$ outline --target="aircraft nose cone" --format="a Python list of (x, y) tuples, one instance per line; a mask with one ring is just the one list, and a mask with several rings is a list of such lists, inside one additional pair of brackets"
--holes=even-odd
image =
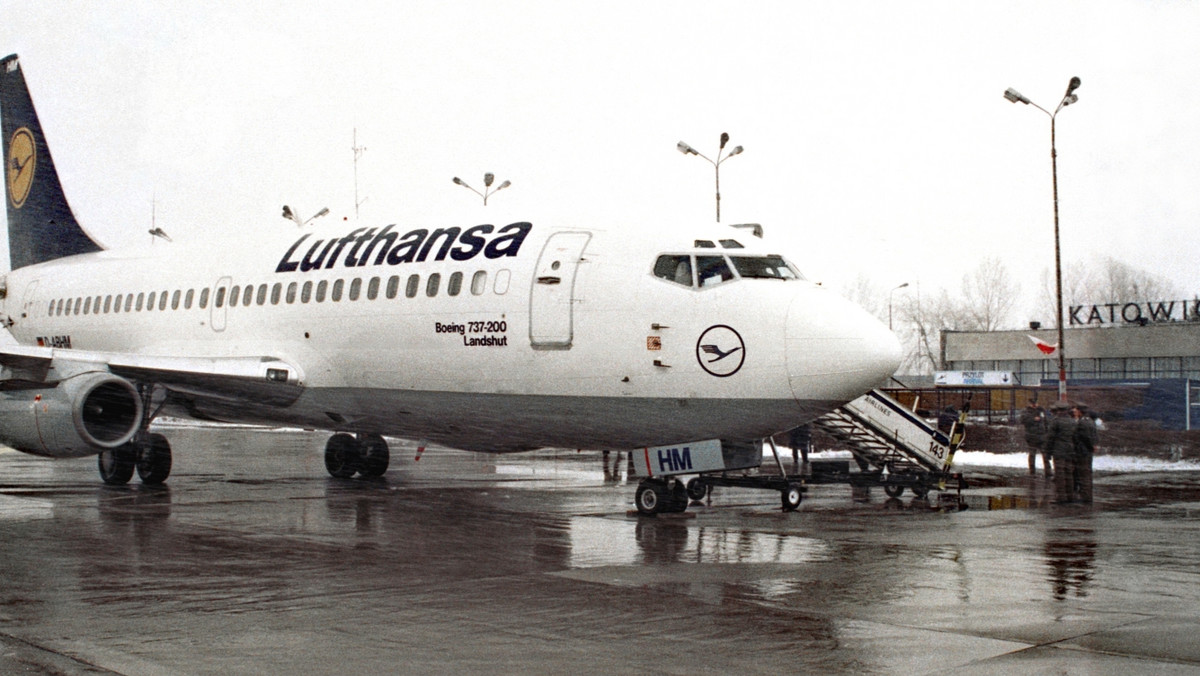
[(789, 308), (786, 331), (786, 355), (789, 381), (794, 395), (799, 402), (840, 404), (858, 397), (870, 389), (884, 385), (889, 377), (893, 375), (901, 362), (901, 347), (895, 335), (880, 321), (857, 305), (823, 288), (813, 288), (794, 298)]

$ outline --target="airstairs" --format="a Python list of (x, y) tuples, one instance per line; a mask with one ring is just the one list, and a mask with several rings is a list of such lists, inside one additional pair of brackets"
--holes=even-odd
[(889, 495), (898, 496), (907, 488), (920, 497), (932, 488), (945, 489), (948, 480), (956, 481), (960, 490), (963, 486), (961, 476), (950, 472), (954, 454), (965, 438), (965, 409), (949, 425), (949, 430), (940, 430), (881, 390), (873, 390), (824, 416), (813, 421), (812, 426), (831, 436), (850, 450), (861, 472), (851, 475), (847, 463), (813, 463), (813, 483), (844, 481), (862, 485), (882, 485)]

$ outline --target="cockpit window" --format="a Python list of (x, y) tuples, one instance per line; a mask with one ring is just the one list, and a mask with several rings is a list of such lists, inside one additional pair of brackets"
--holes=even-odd
[(700, 287), (704, 288), (732, 280), (734, 276), (723, 256), (696, 256), (697, 274)]
[(720, 242), (721, 246), (726, 249), (741, 249), (745, 247), (742, 244), (736, 240), (732, 239), (721, 239)]
[(713, 241), (709, 240), (694, 240), (694, 248), (717, 248)]
[(803, 279), (802, 275), (780, 256), (731, 256), (733, 263), (739, 275), (744, 278), (763, 278), (788, 280)]
[(693, 286), (691, 257), (687, 255), (663, 255), (658, 257), (654, 269), (654, 276), (662, 278), (686, 286)]

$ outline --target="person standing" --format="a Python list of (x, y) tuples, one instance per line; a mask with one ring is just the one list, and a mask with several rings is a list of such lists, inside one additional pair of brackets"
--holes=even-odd
[(1053, 417), (1049, 423), (1043, 448), (1049, 453), (1053, 460), (1054, 471), (1055, 501), (1059, 504), (1066, 504), (1072, 502), (1074, 491), (1074, 467), (1076, 423), (1072, 417), (1072, 406), (1064, 401), (1057, 401), (1050, 407)]
[(1028, 448), (1028, 461), (1029, 475), (1036, 476), (1036, 457), (1041, 453), (1044, 472), (1047, 479), (1051, 478), (1053, 473), (1049, 454), (1044, 447), (1047, 428), (1046, 411), (1037, 403), (1036, 398), (1029, 402), (1021, 414), (1020, 421), (1025, 431), (1025, 438)]
[(1073, 486), (1079, 502), (1086, 504), (1091, 504), (1093, 500), (1093, 492), (1092, 471), (1093, 459), (1098, 440), (1098, 434), (1095, 422), (1086, 407), (1082, 405), (1077, 405), (1071, 412), (1076, 421), (1074, 437), (1075, 450)]

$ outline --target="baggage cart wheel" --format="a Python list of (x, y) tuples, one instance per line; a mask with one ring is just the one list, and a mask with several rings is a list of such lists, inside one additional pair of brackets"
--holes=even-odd
[(663, 510), (668, 497), (665, 486), (657, 482), (641, 482), (638, 487), (635, 494), (635, 504), (639, 513), (643, 515), (652, 516)]
[(903, 494), (904, 486), (892, 484), (884, 484), (884, 492), (890, 497), (897, 498)]
[(700, 482), (699, 477), (690, 479), (687, 483), (686, 488), (687, 496), (692, 500), (697, 501), (701, 501), (708, 495), (708, 486)]

